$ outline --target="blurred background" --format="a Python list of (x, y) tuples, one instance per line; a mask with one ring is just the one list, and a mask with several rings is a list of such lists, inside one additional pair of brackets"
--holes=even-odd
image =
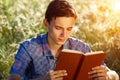
[[(103, 50), (106, 54), (105, 62), (108, 67), (113, 70), (115, 70), (120, 76), (120, 0), (68, 0), (74, 7), (78, 14), (78, 19), (76, 23), (72, 33), (71, 36), (78, 38), (84, 41), (90, 45), (93, 51)], [(17, 51), (20, 42), (24, 40), (38, 35), (47, 31), (42, 22), (43, 22), (44, 14), (46, 10), (47, 5), (49, 4), (50, 0), (0, 0), (0, 80), (7, 80), (8, 74), (9, 76), (9, 71), (14, 59), (14, 55), (16, 54), (16, 49)]]

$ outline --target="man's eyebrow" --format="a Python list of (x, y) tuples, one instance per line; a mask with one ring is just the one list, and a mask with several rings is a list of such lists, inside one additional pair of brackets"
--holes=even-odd
[[(55, 25), (55, 27), (57, 27), (64, 28), (62, 26)], [(69, 28), (73, 28), (72, 25), (71, 27), (67, 27)]]
[(67, 27), (69, 28), (73, 28), (72, 25), (71, 27)]
[(64, 28), (61, 26), (57, 26), (57, 25), (54, 27), (59, 28)]
[(61, 27), (63, 26), (55, 25), (55, 27)]

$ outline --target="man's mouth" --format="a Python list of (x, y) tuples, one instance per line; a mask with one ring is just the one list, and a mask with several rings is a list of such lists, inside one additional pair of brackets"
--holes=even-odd
[(61, 42), (64, 42), (66, 40), (64, 39), (59, 39), (61, 38), (57, 39)]

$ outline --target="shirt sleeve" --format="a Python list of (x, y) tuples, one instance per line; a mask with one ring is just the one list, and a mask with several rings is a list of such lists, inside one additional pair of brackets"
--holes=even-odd
[[(24, 75), (27, 68), (31, 60), (29, 54), (24, 46), (25, 44), (20, 44), (19, 48), (16, 55), (15, 56), (15, 60), (12, 66), (11, 67), (10, 74), (18, 74), (22, 76)], [(26, 44), (26, 45), (27, 45), (28, 44)]]
[(63, 48), (68, 49), (76, 50), (80, 51), (84, 53), (91, 52), (91, 49), (88, 44), (84, 42), (81, 40), (79, 40), (75, 38), (70, 37), (65, 43), (63, 47)]

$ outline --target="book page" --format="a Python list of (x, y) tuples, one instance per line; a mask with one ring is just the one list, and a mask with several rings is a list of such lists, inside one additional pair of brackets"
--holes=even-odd
[(64, 49), (63, 48), (62, 52), (72, 53), (79, 54), (84, 54), (84, 53), (76, 50)]
[(83, 54), (87, 56), (92, 55), (104, 54), (104, 52), (102, 51), (94, 51), (96, 52), (91, 52)]

